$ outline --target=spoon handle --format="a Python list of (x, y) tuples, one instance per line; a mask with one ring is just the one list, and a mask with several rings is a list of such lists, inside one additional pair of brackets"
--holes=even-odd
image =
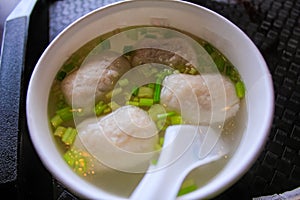
[(169, 169), (173, 166), (169, 166), (161, 169), (157, 171), (146, 173), (144, 177), (140, 183), (132, 194), (130, 198), (130, 200), (154, 200), (152, 199), (159, 200), (172, 200), (176, 199), (176, 197), (182, 182), (185, 176), (182, 172), (178, 172), (176, 177), (175, 175), (174, 177), (174, 173), (171, 174), (167, 173), (171, 171), (173, 172), (178, 170), (174, 169)]
[(133, 200), (141, 200), (139, 199), (148, 200), (174, 200), (176, 197), (182, 182), (188, 172), (186, 168), (191, 165), (198, 160), (197, 155), (193, 152), (194, 148), (190, 148), (198, 134), (197, 128), (192, 127), (188, 126), (180, 127), (175, 126), (173, 127), (169, 127), (166, 132), (165, 139), (164, 147), (160, 155), (157, 165), (151, 165), (148, 171), (138, 186), (133, 193), (130, 199)]

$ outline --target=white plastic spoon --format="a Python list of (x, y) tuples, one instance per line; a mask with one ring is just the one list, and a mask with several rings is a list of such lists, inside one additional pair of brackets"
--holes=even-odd
[[(197, 167), (210, 163), (219, 159), (228, 153), (228, 148), (226, 148), (225, 144), (220, 137), (220, 132), (207, 126), (177, 125), (175, 126), (170, 126), (166, 131), (164, 145), (156, 165), (151, 165), (143, 178), (129, 199), (134, 200), (172, 200), (176, 199), (177, 194), (184, 179), (188, 173)], [(209, 140), (210, 145), (211, 144), (215, 146), (213, 147), (206, 145), (210, 150), (205, 157), (200, 157), (200, 151), (205, 151), (201, 146), (203, 142), (210, 138), (214, 138)]]

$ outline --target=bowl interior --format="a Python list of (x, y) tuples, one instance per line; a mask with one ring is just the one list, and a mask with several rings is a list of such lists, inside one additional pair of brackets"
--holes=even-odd
[(240, 178), (251, 166), (261, 151), (267, 138), (273, 112), (273, 90), (271, 77), (263, 58), (251, 40), (239, 29), (229, 21), (215, 13), (199, 6), (179, 1), (125, 1), (95, 11), (76, 21), (60, 34), (49, 46), (41, 57), (32, 75), (27, 96), (27, 118), (31, 139), (43, 163), (54, 176), (78, 195), (90, 198), (117, 198), (112, 194), (108, 193), (80, 179), (65, 163), (57, 149), (49, 129), (47, 108), (50, 89), (56, 73), (67, 58), (76, 50), (90, 40), (100, 35), (121, 27), (137, 25), (155, 25), (170, 26), (187, 31), (202, 38), (215, 46), (236, 66), (244, 81), (247, 89), (246, 99), (247, 113), (247, 124), (242, 136), (241, 141), (233, 156), (223, 170), (212, 180), (207, 184), (196, 191), (185, 196), (184, 198), (196, 198), (211, 197), (223, 191)]

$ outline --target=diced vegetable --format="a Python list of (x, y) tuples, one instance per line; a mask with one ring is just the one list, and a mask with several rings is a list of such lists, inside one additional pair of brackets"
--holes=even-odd
[(139, 88), (137, 96), (140, 98), (152, 98), (153, 96), (153, 89), (148, 87), (143, 86)]
[(228, 69), (226, 72), (229, 78), (234, 82), (238, 82), (240, 79), (239, 73), (237, 71), (232, 65), (228, 65), (230, 66), (226, 66), (226, 69)]
[(103, 114), (105, 109), (108, 108), (108, 105), (106, 104), (102, 101), (98, 102), (95, 106), (94, 111), (97, 117), (98, 116), (99, 116)]
[(73, 128), (69, 127), (68, 127), (62, 136), (61, 140), (67, 145), (70, 145), (68, 146), (72, 145), (75, 140), (77, 134), (77, 130)]
[(188, 74), (194, 75), (198, 73), (198, 72), (194, 67), (190, 67), (192, 68), (188, 71)]
[(68, 121), (72, 119), (73, 117), (73, 111), (71, 107), (66, 107), (62, 109), (61, 109), (56, 112), (56, 114), (60, 116), (60, 118), (64, 121)]
[(172, 116), (170, 117), (171, 123), (172, 125), (181, 124), (182, 124), (182, 117), (178, 115), (174, 115), (176, 116)]
[(164, 119), (168, 117), (176, 115), (176, 112), (172, 111), (173, 112), (169, 112), (158, 114), (157, 117), (159, 119)]
[(225, 70), (224, 69), (225, 62), (221, 54), (217, 53), (218, 52), (213, 52), (211, 55), (211, 56), (215, 63), (218, 69), (221, 73)]
[(67, 73), (64, 71), (59, 71), (56, 76), (56, 79), (60, 81), (61, 81), (66, 77)]
[(138, 94), (139, 88), (138, 87), (134, 87), (132, 90), (132, 94), (133, 96), (137, 96)]
[(154, 102), (155, 103), (159, 103), (160, 101), (161, 88), (161, 84), (157, 83), (155, 85), (153, 98)]
[(188, 180), (185, 180), (182, 185), (177, 195), (177, 196), (181, 196), (183, 195), (191, 192), (197, 190), (198, 187), (192, 179)]
[(126, 104), (127, 105), (139, 106), (140, 105), (139, 102), (133, 101), (127, 101)]
[(63, 123), (63, 121), (59, 115), (54, 115), (56, 116), (52, 117), (50, 121), (53, 127), (56, 128), (62, 123)]
[(152, 165), (156, 165), (158, 161), (157, 159), (152, 159), (151, 162)]
[(153, 105), (154, 102), (153, 99), (147, 98), (140, 98), (139, 102), (139, 106), (149, 106), (149, 107)]
[(60, 139), (65, 145), (70, 146), (72, 145), (75, 140), (75, 139), (77, 135), (77, 130), (75, 128), (69, 127), (58, 126), (55, 130), (53, 134), (55, 134), (53, 135), (60, 138)]
[(235, 84), (236, 93), (239, 98), (243, 98), (245, 95), (246, 90), (243, 82), (241, 81), (240, 81)]
[(88, 153), (81, 150), (76, 150), (73, 148), (72, 148), (66, 152), (63, 156), (63, 157), (66, 162), (75, 172), (76, 173), (83, 176), (91, 175), (95, 173), (93, 167), (93, 161), (91, 157)]
[(160, 137), (159, 140), (160, 147), (161, 146), (163, 146), (164, 142), (164, 137)]
[(214, 52), (214, 48), (208, 43), (207, 42), (204, 46), (205, 50), (210, 54)]
[(68, 129), (62, 126), (58, 126), (55, 130), (54, 132), (54, 136), (62, 137), (65, 132), (65, 131)]
[(61, 109), (57, 111), (56, 110), (56, 115), (53, 117), (52, 117), (50, 121), (53, 127), (56, 128), (62, 123), (70, 120), (73, 119), (73, 112), (78, 110), (74, 110), (70, 107), (66, 107)]

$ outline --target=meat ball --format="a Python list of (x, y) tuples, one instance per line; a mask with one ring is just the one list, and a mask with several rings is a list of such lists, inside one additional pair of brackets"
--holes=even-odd
[(135, 47), (137, 50), (133, 52), (131, 63), (134, 66), (136, 66), (148, 63), (157, 63), (167, 65), (174, 68), (179, 70), (184, 67), (188, 66), (192, 67), (197, 65), (197, 54), (195, 50), (191, 44), (184, 39), (175, 37), (175, 38), (162, 39), (158, 39), (148, 38), (141, 40)]
[(125, 106), (116, 110), (110, 114), (102, 118), (98, 119), (94, 118), (88, 119), (80, 123), (77, 127), (78, 135), (73, 146), (78, 149), (86, 148), (88, 152), (101, 162), (96, 167), (96, 171), (103, 170), (105, 169), (104, 165), (118, 170), (130, 172), (144, 172), (147, 168), (151, 159), (155, 152), (155, 148), (158, 143), (158, 131), (155, 124), (145, 111), (135, 106)]
[(208, 125), (212, 123), (222, 123), (227, 119), (234, 116), (239, 109), (239, 99), (236, 94), (234, 84), (225, 76), (218, 74), (189, 75), (185, 74), (173, 74), (166, 77), (163, 82), (163, 87), (161, 93), (161, 103), (171, 110), (174, 110), (180, 112), (185, 123), (197, 125)]
[(90, 110), (94, 104), (96, 102), (102, 99), (106, 93), (113, 89), (114, 86), (118, 79), (127, 71), (131, 68), (129, 61), (124, 57), (118, 54), (113, 52), (108, 51), (103, 53), (95, 55), (90, 56), (83, 64), (79, 69), (75, 71), (70, 74), (62, 81), (61, 86), (62, 91), (68, 104), (75, 108), (87, 108), (87, 110)]

